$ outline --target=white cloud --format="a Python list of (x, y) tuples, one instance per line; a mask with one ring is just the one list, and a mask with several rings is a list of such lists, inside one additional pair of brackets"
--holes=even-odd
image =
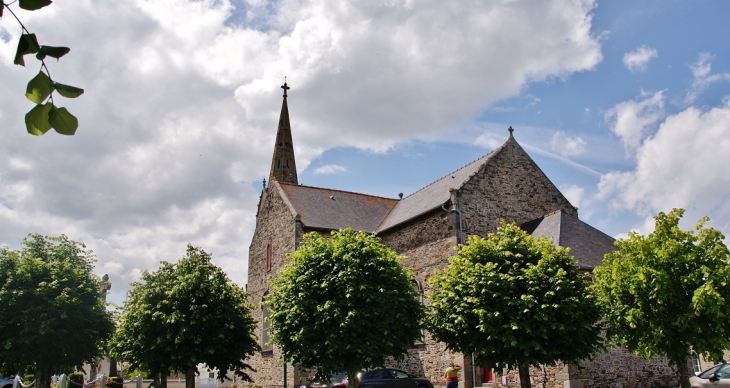
[(565, 157), (570, 157), (579, 156), (585, 152), (586, 143), (580, 136), (572, 137), (561, 131), (558, 132), (554, 133), (551, 139), (550, 144), (551, 149), (556, 152)]
[(577, 185), (568, 185), (560, 189), (563, 194), (570, 203), (574, 206), (580, 209), (582, 203), (585, 196), (585, 190), (581, 187)]
[(617, 104), (606, 113), (605, 118), (611, 125), (611, 129), (622, 141), (627, 151), (633, 150), (639, 147), (646, 136), (649, 129), (659, 121), (664, 115), (664, 99), (663, 90), (650, 95), (644, 92), (641, 97), (644, 99), (625, 101)]
[(314, 175), (327, 174), (333, 174), (342, 172), (346, 172), (346, 168), (342, 166), (336, 165), (326, 165), (319, 167), (314, 170)]
[(230, 0), (153, 0), (107, 1), (57, 1), (45, 9), (20, 15), (42, 44), (71, 46), (71, 52), (60, 60), (47, 62), (56, 81), (85, 88), (86, 94), (72, 101), (58, 97), (56, 102), (78, 116), (81, 126), (72, 138), (50, 133), (38, 139), (25, 134), (23, 113), (33, 106), (24, 100), (25, 85), (37, 70), (36, 62), (23, 69), (12, 64), (20, 28), (10, 17), (0, 21), (0, 54), (0, 128), (3, 132), (0, 163), (0, 241), (17, 248), (26, 233), (61, 234), (86, 242), (99, 255), (98, 272), (109, 271), (113, 285), (111, 299), (121, 303), (129, 281), (137, 279), (143, 269), (156, 269), (160, 260), (174, 261), (183, 256), (187, 242), (204, 247), (238, 284), (246, 283), (247, 251), (253, 229), (261, 177), (267, 176), (281, 101), (280, 84), (287, 75), (291, 88), (289, 104), (299, 169), (304, 169), (327, 149), (337, 146), (352, 146), (382, 151), (405, 139), (429, 139), (472, 124), (472, 120), (497, 101), (516, 96), (531, 82), (566, 79), (575, 73), (594, 69), (602, 59), (599, 39), (591, 35), (592, 1), (486, 2), (464, 3), (439, 1), (341, 2), (333, 0), (250, 1), (237, 9)]
[(685, 98), (685, 103), (689, 105), (695, 102), (701, 93), (714, 83), (722, 81), (730, 81), (730, 73), (711, 74), (711, 63), (713, 56), (706, 52), (703, 52), (699, 54), (697, 61), (689, 65), (694, 78), (691, 88), (689, 89)]
[(641, 72), (646, 70), (649, 61), (653, 58), (658, 56), (658, 53), (656, 49), (645, 47), (647, 46), (642, 46), (633, 51), (624, 54), (623, 58), (623, 62), (626, 67), (632, 72), (642, 71)]
[(730, 229), (730, 175), (726, 169), (730, 164), (730, 106), (726, 105), (703, 111), (693, 107), (665, 119), (654, 136), (647, 139), (637, 150), (637, 164), (633, 171), (607, 173), (600, 180), (598, 198), (609, 199), (614, 209), (633, 211), (645, 217), (651, 216), (660, 211), (668, 211), (675, 207), (688, 208), (686, 218), (694, 222), (704, 215), (713, 214), (722, 231)]
[(702, 52), (698, 57), (697, 61), (689, 66), (695, 78), (706, 78), (709, 74), (711, 70), (711, 63), (710, 63), (713, 58), (713, 56), (706, 52)]

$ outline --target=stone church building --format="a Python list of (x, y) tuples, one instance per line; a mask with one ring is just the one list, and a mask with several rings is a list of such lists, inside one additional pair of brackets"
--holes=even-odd
[[(426, 279), (436, 271), (448, 265), (448, 259), (455, 254), (455, 246), (471, 235), (485, 236), (495, 231), (501, 219), (515, 223), (534, 236), (548, 236), (557, 245), (569, 247), (581, 271), (590, 271), (600, 263), (604, 254), (613, 249), (613, 239), (579, 219), (577, 210), (554, 185), (518, 143), (510, 126), (507, 139), (502, 146), (405, 197), (388, 198), (327, 188), (312, 187), (299, 184), (297, 174), (285, 83), (284, 94), (268, 184), (264, 183), (258, 207), (255, 232), (250, 246), (247, 289), (255, 306), (254, 317), (259, 323), (258, 334), (262, 350), (248, 361), (256, 371), (251, 374), (255, 387), (283, 387), (286, 372), (286, 387), (309, 385), (311, 374), (292, 365), (284, 366), (277, 348), (266, 344), (268, 338), (267, 309), (260, 303), (269, 291), (269, 281), (277, 276), (285, 262), (287, 253), (295, 251), (304, 234), (310, 232), (326, 233), (345, 228), (377, 234), (388, 247), (409, 258), (404, 264), (414, 270), (420, 291), (427, 287)], [(678, 385), (664, 358), (645, 363), (621, 349), (598, 355), (594, 360), (584, 362), (581, 370), (572, 365), (532, 369), (534, 387), (641, 387)], [(452, 362), (463, 366), (459, 387), (519, 387), (518, 373), (514, 371), (473, 368), (470, 355), (451, 353), (426, 333), (423, 343), (414, 344), (406, 360), (394, 366), (413, 374), (426, 377), (437, 387), (443, 386), (442, 373)]]

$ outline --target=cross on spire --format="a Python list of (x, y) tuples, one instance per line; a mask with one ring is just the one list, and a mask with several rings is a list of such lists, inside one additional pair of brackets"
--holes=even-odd
[(282, 89), (284, 89), (284, 93), (283, 97), (287, 97), (287, 90), (291, 89), (289, 88), (291, 87), (288, 87), (286, 82), (286, 78), (285, 76), (285, 81), (284, 85), (281, 86)]
[(510, 138), (512, 135), (514, 130), (510, 125), (508, 129), (508, 130), (510, 134)]

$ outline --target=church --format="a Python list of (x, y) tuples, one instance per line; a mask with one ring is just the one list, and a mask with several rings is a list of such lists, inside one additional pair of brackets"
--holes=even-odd
[[(245, 386), (266, 388), (308, 386), (311, 381), (312, 371), (301, 370), (295, 365), (283, 365), (278, 349), (268, 344), (267, 308), (261, 302), (270, 290), (269, 281), (277, 276), (286, 261), (287, 253), (295, 251), (305, 233), (314, 232), (328, 234), (332, 231), (346, 228), (378, 234), (384, 244), (408, 259), (402, 263), (414, 270), (419, 292), (427, 291), (427, 279), (437, 270), (447, 266), (449, 258), (455, 255), (455, 247), (471, 235), (485, 236), (495, 231), (501, 219), (515, 223), (534, 236), (547, 236), (557, 245), (570, 248), (580, 270), (588, 273), (601, 263), (604, 254), (614, 249), (612, 238), (579, 219), (577, 210), (555, 186), (518, 143), (510, 126), (504, 144), (470, 163), (404, 197), (388, 198), (327, 188), (313, 187), (299, 184), (287, 100), (286, 82), (268, 183), (264, 182), (258, 206), (255, 230), (249, 250), (247, 291), (255, 308), (253, 314), (259, 325), (257, 332), (262, 350), (247, 361), (256, 371), (251, 373), (254, 382)], [(532, 368), (533, 386), (558, 387), (636, 387), (676, 385), (674, 375), (663, 358), (648, 362), (635, 358), (622, 348), (601, 354), (577, 366), (560, 364), (554, 367)], [(465, 366), (459, 377), (459, 387), (520, 387), (517, 371), (487, 369), (473, 366), (470, 355), (452, 353), (425, 333), (423, 342), (414, 344), (407, 359), (393, 366), (418, 376), (425, 376), (436, 386), (442, 386), (442, 372), (453, 363)]]

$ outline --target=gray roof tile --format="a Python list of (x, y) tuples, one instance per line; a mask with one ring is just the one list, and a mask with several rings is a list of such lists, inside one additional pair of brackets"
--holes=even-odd
[(570, 253), (577, 261), (579, 267), (589, 269), (601, 265), (604, 254), (615, 250), (614, 239), (584, 222), (567, 214), (562, 209), (535, 220), (523, 224), (522, 228), (534, 237), (544, 236), (550, 238), (556, 246), (569, 247)]
[(336, 230), (347, 228), (370, 233), (375, 232), (377, 227), (396, 204), (398, 200), (344, 191), (291, 184), (279, 183), (279, 184), (287, 199), (299, 216), (301, 221), (306, 227)]
[(473, 175), (485, 164), (500, 150), (508, 144), (506, 143), (500, 147), (466, 165), (455, 171), (439, 179), (408, 196), (399, 201), (393, 210), (378, 228), (377, 231), (380, 232), (388, 229), (419, 216), (427, 212), (440, 207), (450, 199), (450, 189), (460, 189), (469, 179)]

